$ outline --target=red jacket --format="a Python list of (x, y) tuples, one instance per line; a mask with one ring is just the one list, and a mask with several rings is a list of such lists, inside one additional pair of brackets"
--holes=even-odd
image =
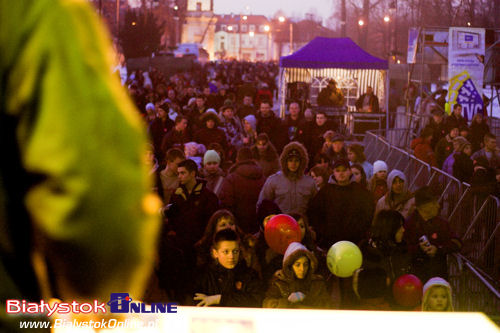
[(414, 153), (415, 157), (435, 167), (437, 166), (437, 164), (434, 152), (430, 144), (420, 137), (415, 139), (411, 142), (410, 146), (414, 151)]

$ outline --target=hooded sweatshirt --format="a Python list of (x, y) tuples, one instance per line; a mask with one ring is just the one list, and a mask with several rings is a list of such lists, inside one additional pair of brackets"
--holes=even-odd
[[(387, 180), (388, 192), (381, 198), (377, 202), (375, 214), (382, 210), (386, 209), (391, 210), (395, 210), (402, 214), (405, 219), (412, 213), (415, 208), (415, 199), (413, 195), (408, 191), (407, 186), (407, 180), (405, 174), (399, 170), (395, 169), (388, 174)], [(402, 193), (398, 195), (392, 192), (392, 186), (394, 181), (396, 177), (397, 177), (404, 181), (404, 188)]]
[(444, 311), (448, 311), (450, 312), (454, 311), (452, 301), (452, 293), (450, 284), (445, 280), (439, 277), (433, 277), (426, 282), (423, 288), (422, 311), (433, 311), (429, 307), (429, 296), (432, 289), (438, 287), (442, 287), (446, 290), (448, 302), (447, 301), (447, 306)]
[[(330, 308), (330, 300), (323, 277), (320, 275), (314, 274), (317, 268), (318, 263), (315, 255), (311, 252), (303, 245), (297, 242), (291, 242), (284, 255), (282, 268), (275, 273), (272, 280), (263, 303), (263, 307), (286, 308)], [(297, 279), (293, 270), (292, 266), (294, 262), (303, 256), (307, 257), (309, 264), (309, 268), (304, 279)], [(289, 295), (295, 292), (302, 292), (305, 296), (304, 301), (293, 303), (288, 300)]]
[[(304, 174), (309, 161), (306, 149), (303, 145), (298, 142), (294, 141), (284, 147), (283, 151), (280, 157), (281, 166), (281, 170), (269, 177), (261, 190), (258, 201), (259, 203), (265, 199), (272, 200), (276, 202), (284, 214), (298, 212), (303, 214), (306, 212), (309, 201), (316, 195), (317, 191), (316, 185), (312, 177)], [(291, 155), (296, 156), (300, 159), (300, 164), (297, 172), (289, 172), (287, 165), (287, 160)]]

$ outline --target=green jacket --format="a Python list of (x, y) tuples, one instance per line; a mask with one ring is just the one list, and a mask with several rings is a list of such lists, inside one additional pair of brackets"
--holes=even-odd
[[(108, 36), (94, 11), (86, 1), (66, 0), (0, 0), (0, 131), (2, 160), (0, 170), (0, 320), (4, 315), (5, 299), (29, 299), (37, 301), (43, 296), (56, 296), (64, 300), (97, 299), (106, 302), (112, 292), (129, 292), (133, 298), (141, 296), (155, 248), (159, 221), (157, 217), (158, 198), (150, 193), (151, 184), (145, 162), (146, 134), (134, 106), (116, 77), (111, 73), (113, 53)], [(30, 260), (34, 252), (48, 268), (34, 270)], [(38, 274), (45, 271), (52, 280), (50, 293)]]

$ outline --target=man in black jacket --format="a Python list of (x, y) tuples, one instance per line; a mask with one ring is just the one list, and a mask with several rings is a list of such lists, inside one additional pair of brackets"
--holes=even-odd
[(369, 191), (356, 182), (352, 181), (352, 175), (348, 160), (342, 159), (334, 163), (334, 172), (328, 184), (326, 184), (310, 202), (308, 212), (310, 224), (315, 230), (318, 236), (318, 245), (323, 249), (327, 250), (335, 243), (342, 240), (347, 240), (358, 244), (366, 235), (371, 224), (374, 209), (374, 205), (372, 197)]

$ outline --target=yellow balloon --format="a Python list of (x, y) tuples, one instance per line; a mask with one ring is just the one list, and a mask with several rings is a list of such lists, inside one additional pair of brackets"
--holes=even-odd
[(354, 271), (361, 267), (362, 263), (362, 254), (360, 250), (357, 245), (349, 241), (339, 241), (331, 246), (327, 254), (327, 266), (330, 271), (335, 275), (339, 277), (345, 278), (353, 275)]

